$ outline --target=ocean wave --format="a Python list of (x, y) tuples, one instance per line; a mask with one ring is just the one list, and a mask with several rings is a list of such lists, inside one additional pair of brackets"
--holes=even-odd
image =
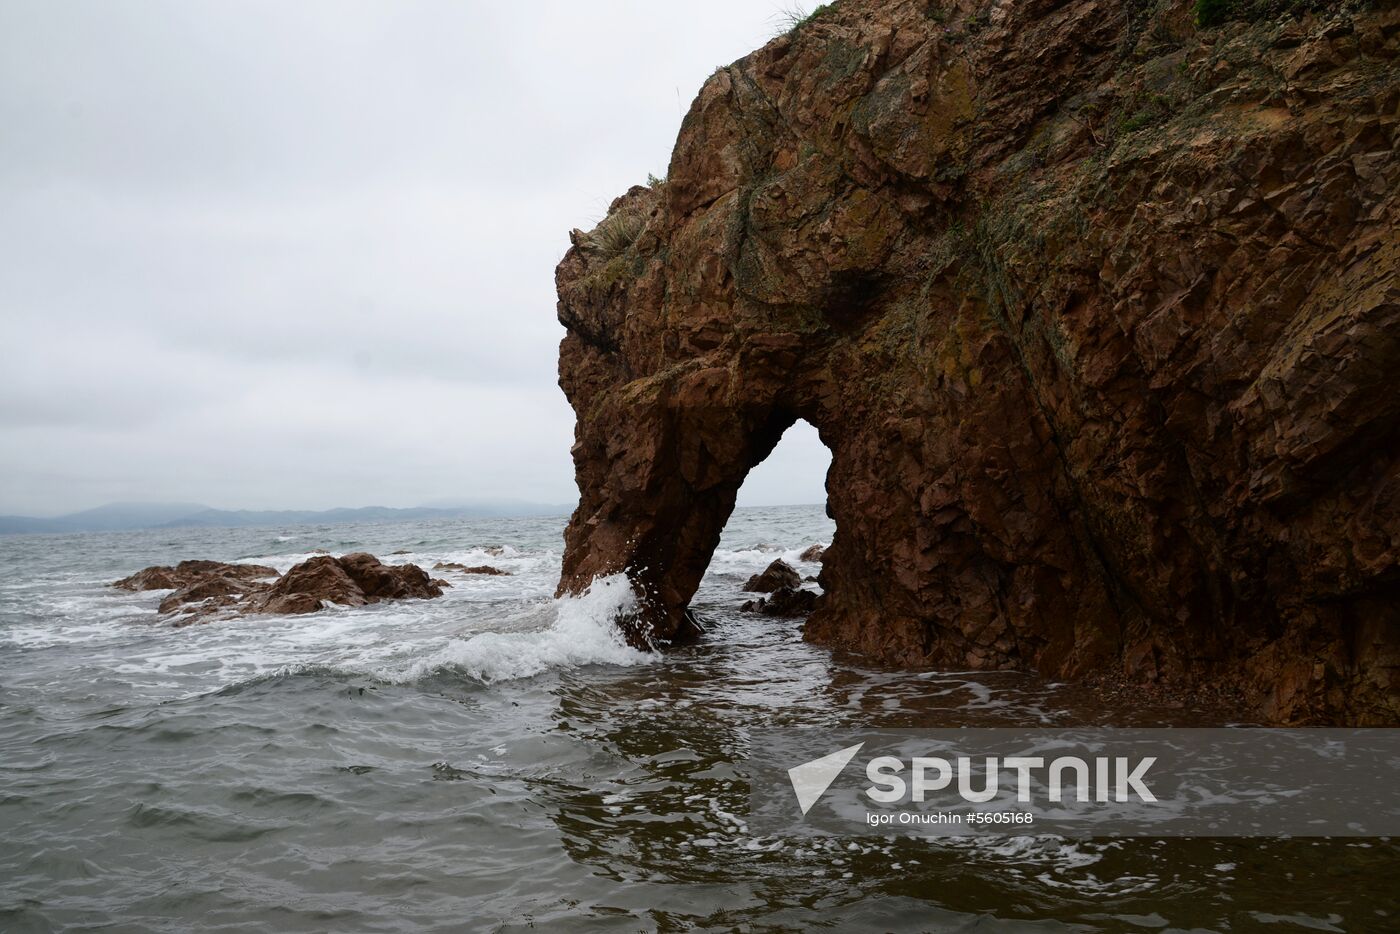
[[(326, 682), (365, 686), (386, 685), (411, 686), (448, 677), (484, 686), (534, 676), (550, 670), (569, 669), (598, 664), (631, 666), (659, 659), (659, 654), (628, 647), (616, 624), (617, 617), (636, 610), (636, 597), (624, 574), (598, 579), (584, 594), (528, 604), (493, 622), (500, 627), (442, 641), (430, 639), (411, 642), (373, 637), (357, 651), (347, 651), (354, 640), (349, 630), (332, 640), (326, 628), (332, 614), (317, 614), (315, 633), (297, 629), (313, 646), (332, 641), (347, 644), (331, 656), (264, 667), (278, 652), (262, 645), (263, 658), (251, 653), (240, 658), (242, 665), (253, 668), (231, 682), (189, 693), (186, 697), (228, 697), (285, 684)], [(363, 618), (364, 608), (335, 614), (345, 626)], [(181, 656), (173, 661), (184, 664), (190, 660)]]
[(179, 699), (184, 700), (229, 697), (235, 697), (246, 692), (277, 686), (284, 683), (306, 680), (315, 683), (335, 682), (348, 684), (352, 682), (363, 687), (392, 683), (387, 679), (381, 678), (362, 668), (315, 662), (304, 662), (285, 665), (240, 679), (211, 690), (193, 692)]
[(821, 562), (804, 561), (801, 556), (813, 543), (827, 547), (825, 542), (814, 540), (785, 548), (760, 543), (756, 545), (732, 549), (719, 548), (713, 553), (707, 573), (711, 575), (731, 576), (752, 574), (763, 569), (776, 559), (781, 559), (793, 567), (802, 569), (804, 573), (815, 573)]
[(636, 597), (626, 577), (620, 574), (597, 579), (584, 594), (556, 599), (552, 605), (554, 620), (544, 628), (530, 631), (480, 633), (465, 639), (453, 639), (448, 645), (411, 665), (397, 681), (413, 681), (447, 671), (455, 671), (487, 684), (533, 676), (549, 670), (574, 668), (592, 664), (637, 665), (658, 659), (658, 654), (628, 647), (616, 623), (617, 618), (637, 610)]

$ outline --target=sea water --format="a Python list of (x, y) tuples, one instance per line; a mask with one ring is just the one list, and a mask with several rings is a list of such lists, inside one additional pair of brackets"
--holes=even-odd
[[(698, 645), (662, 653), (638, 651), (620, 640), (610, 621), (633, 598), (621, 579), (603, 580), (584, 597), (555, 600), (565, 519), (459, 520), (250, 529), (198, 529), (0, 537), (0, 930), (190, 931), (635, 930), (1143, 931), (1370, 931), (1400, 927), (1400, 852), (1380, 840), (1073, 840), (1033, 835), (959, 840), (759, 837), (749, 832), (741, 761), (749, 729), (776, 725), (857, 728), (926, 726), (1209, 725), (1190, 710), (1108, 709), (1085, 691), (1014, 673), (898, 672), (802, 642), (799, 622), (742, 614), (742, 581), (780, 556), (809, 576), (819, 569), (797, 556), (834, 533), (820, 506), (737, 510), (694, 603), (709, 632)], [(162, 592), (124, 593), (109, 583), (144, 566), (195, 558), (261, 563), (284, 570), (318, 552), (370, 551), (388, 562), (414, 562), (455, 584), (442, 598), (173, 628), (155, 614)], [(430, 570), (436, 561), (495, 565), (510, 576), (464, 576)]]

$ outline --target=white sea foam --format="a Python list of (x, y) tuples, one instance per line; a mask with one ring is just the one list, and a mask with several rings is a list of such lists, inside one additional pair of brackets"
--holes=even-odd
[(657, 659), (657, 654), (628, 647), (616, 624), (617, 617), (636, 611), (636, 597), (624, 574), (597, 579), (583, 595), (556, 599), (550, 607), (554, 619), (543, 628), (528, 631), (479, 633), (466, 639), (455, 639), (439, 651), (412, 664), (400, 680), (413, 680), (450, 666), (486, 683), (529, 677), (551, 669), (570, 668), (593, 664), (636, 665)]
[[(61, 645), (80, 647), (84, 664), (127, 682), (135, 690), (157, 696), (188, 697), (273, 675), (330, 669), (403, 683), (447, 668), (486, 683), (522, 678), (555, 668), (574, 668), (592, 664), (634, 665), (657, 657), (628, 647), (616, 627), (617, 614), (635, 610), (635, 598), (624, 576), (601, 579), (581, 597), (553, 600), (549, 595), (558, 576), (559, 556), (553, 549), (481, 548), (430, 551), (414, 557), (428, 569), (438, 560), (491, 565), (510, 571), (508, 576), (462, 575), (436, 570), (453, 585), (438, 599), (349, 608), (328, 608), (312, 615), (220, 619), (178, 630), (155, 611), (164, 590), (129, 593), (112, 589), (105, 578), (43, 585), (28, 581), (22, 601), (31, 613), (0, 627), (0, 644), (42, 648)], [(244, 555), (241, 562), (271, 565), (283, 572), (316, 552)]]
[(803, 561), (800, 556), (813, 544), (824, 544), (815, 540), (784, 549), (760, 543), (747, 547), (732, 549), (718, 548), (711, 558), (708, 574), (722, 578), (741, 578), (761, 571), (776, 559), (781, 559), (805, 575), (815, 574), (820, 567), (820, 562)]

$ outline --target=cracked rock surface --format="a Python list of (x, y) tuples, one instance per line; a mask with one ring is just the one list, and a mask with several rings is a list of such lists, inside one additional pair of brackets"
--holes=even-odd
[(561, 384), (578, 417), (573, 455), (582, 499), (567, 532), (561, 592), (580, 592), (598, 575), (627, 572), (643, 604), (626, 629), (633, 641), (682, 641), (695, 633), (688, 607), (745, 477), (798, 418), (812, 423), (832, 453), (827, 507), (837, 524), (804, 637), (911, 667), (1036, 670), (1054, 678), (1094, 676), (1235, 691), (1258, 717), (1281, 723), (1400, 724), (1400, 243), (1399, 16), (1393, 4), (1338, 4), (1327, 14), (1197, 28), (1189, 1), (1131, 5), (1088, 0), (970, 3), (843, 0), (708, 79), (682, 125), (665, 183), (631, 189), (593, 232), (578, 231), (558, 270)]

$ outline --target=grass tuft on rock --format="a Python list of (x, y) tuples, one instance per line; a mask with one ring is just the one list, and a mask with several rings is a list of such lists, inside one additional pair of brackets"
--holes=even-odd
[(834, 3), (824, 3), (818, 5), (809, 12), (799, 4), (794, 4), (778, 12), (774, 18), (779, 25), (777, 35), (792, 34), (805, 25), (815, 20), (833, 8)]
[(611, 259), (625, 253), (636, 241), (645, 228), (648, 217), (641, 205), (629, 205), (618, 210), (608, 216), (591, 232), (587, 235), (587, 243), (590, 250), (605, 259)]

